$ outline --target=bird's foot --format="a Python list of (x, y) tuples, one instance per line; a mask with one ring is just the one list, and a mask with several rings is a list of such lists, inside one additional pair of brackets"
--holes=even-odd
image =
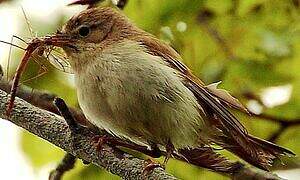
[(102, 136), (98, 135), (96, 135), (93, 137), (93, 141), (98, 151), (101, 151), (102, 150), (104, 145), (109, 143), (109, 139), (111, 139), (106, 135), (100, 135)]
[(175, 149), (173, 144), (172, 144), (170, 140), (169, 141), (166, 146), (166, 154), (163, 164), (164, 168), (165, 167), (169, 160), (172, 156), (173, 153), (175, 153)]
[(148, 154), (146, 154), (154, 158), (158, 158), (162, 156), (162, 153), (157, 144), (149, 142), (151, 143), (149, 143), (151, 148), (152, 149), (150, 149)]
[(158, 162), (157, 162), (150, 158), (150, 159), (145, 160), (147, 161), (147, 163), (143, 170), (143, 175), (145, 176), (147, 175), (156, 168), (161, 168), (165, 169), (165, 166), (162, 165)]

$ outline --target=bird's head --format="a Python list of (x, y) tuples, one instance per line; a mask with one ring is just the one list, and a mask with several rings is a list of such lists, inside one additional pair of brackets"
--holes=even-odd
[(63, 47), (68, 55), (76, 55), (76, 53), (81, 53), (85, 51), (95, 50), (96, 49), (100, 50), (110, 45), (123, 40), (138, 33), (139, 30), (130, 22), (127, 17), (122, 14), (119, 10), (109, 7), (101, 7), (99, 8), (94, 8), (88, 9), (83, 11), (77, 15), (73, 16), (64, 26), (61, 32), (64, 35), (70, 37), (74, 40), (73, 48), (67, 47)]

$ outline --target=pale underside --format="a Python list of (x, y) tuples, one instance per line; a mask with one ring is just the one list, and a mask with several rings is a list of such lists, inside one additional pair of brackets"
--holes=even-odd
[[(169, 140), (176, 148), (189, 147), (194, 147), (202, 143), (207, 143), (208, 134), (203, 111), (192, 92), (182, 83), (181, 73), (170, 67), (159, 57), (148, 54), (143, 48), (136, 43), (127, 41), (118, 43), (111, 47), (98, 52), (94, 59), (90, 59), (86, 60), (86, 54), (82, 53), (78, 56), (74, 57), (70, 57), (72, 66), (75, 70), (77, 92), (80, 105), (84, 113), (91, 122), (95, 125), (106, 130), (114, 135), (125, 138), (140, 144), (156, 143), (165, 146)], [(83, 60), (88, 61), (83, 64)], [(81, 64), (80, 68), (77, 64)]]

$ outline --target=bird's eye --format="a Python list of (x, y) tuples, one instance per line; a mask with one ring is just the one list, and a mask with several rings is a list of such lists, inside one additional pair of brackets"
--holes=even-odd
[(85, 37), (88, 36), (90, 32), (90, 28), (87, 26), (83, 26), (79, 28), (79, 34), (81, 37)]

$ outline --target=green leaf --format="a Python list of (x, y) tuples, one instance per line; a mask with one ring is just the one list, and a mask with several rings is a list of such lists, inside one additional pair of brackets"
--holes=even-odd
[(62, 150), (46, 141), (26, 131), (25, 130), (22, 134), (21, 139), (21, 145), (22, 149), (34, 168), (38, 169), (50, 163), (57, 162), (61, 160), (65, 153)]
[(286, 40), (282, 37), (278, 35), (273, 32), (269, 31), (261, 31), (260, 34), (262, 38), (262, 41), (259, 47), (258, 47), (260, 51), (271, 57), (277, 58), (281, 58), (290, 56), (291, 55), (291, 51), (290, 46)]
[(260, 62), (249, 60), (239, 60), (228, 64), (228, 69), (226, 74), (224, 78), (224, 85), (234, 93), (232, 94), (238, 94), (242, 90), (244, 91), (259, 92), (259, 90), (265, 87), (287, 84), (291, 79), (291, 77), (283, 73), (276, 71), (276, 68), (269, 64), (265, 62)]

